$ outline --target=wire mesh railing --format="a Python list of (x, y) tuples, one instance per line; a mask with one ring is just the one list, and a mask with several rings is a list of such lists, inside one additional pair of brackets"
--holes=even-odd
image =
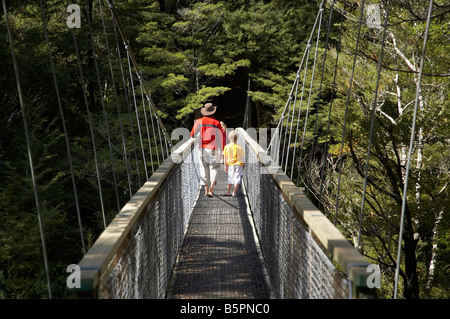
[(171, 157), (162, 163), (152, 176), (124, 207), (106, 229), (79, 263), (81, 274), (81, 287), (73, 290), (78, 297), (132, 299), (164, 298), (171, 273), (194, 204), (198, 194), (199, 186), (198, 161), (195, 160), (198, 150), (193, 138), (189, 140), (172, 153)]
[[(245, 147), (246, 165), (244, 172), (244, 183), (264, 259), (276, 298), (286, 298), (313, 299), (359, 297), (376, 294), (373, 290), (367, 288), (368, 268), (369, 264), (331, 223), (301, 192), (278, 166), (272, 164), (271, 159), (255, 141), (242, 129), (238, 129), (243, 138), (239, 142)], [(77, 295), (98, 298), (142, 299), (147, 298), (164, 298), (174, 264), (200, 188), (198, 164), (198, 147), (193, 139), (189, 139), (172, 154), (125, 206), (79, 263), (81, 271), (81, 288), (74, 290)]]
[(274, 161), (265, 152), (243, 129), (238, 129), (243, 138), (240, 143), (245, 147), (246, 165), (244, 172), (244, 181), (261, 247), (274, 291), (278, 298), (304, 298), (309, 299), (322, 298), (374, 297), (375, 291), (367, 288), (367, 279), (370, 274), (366, 272), (369, 264), (365, 259), (315, 206), (310, 202), (299, 188), (294, 184)]

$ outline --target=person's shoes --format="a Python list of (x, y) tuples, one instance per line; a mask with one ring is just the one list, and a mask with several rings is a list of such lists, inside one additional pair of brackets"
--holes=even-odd
[(209, 194), (209, 193), (205, 195), (208, 197), (214, 197), (214, 195), (213, 194)]

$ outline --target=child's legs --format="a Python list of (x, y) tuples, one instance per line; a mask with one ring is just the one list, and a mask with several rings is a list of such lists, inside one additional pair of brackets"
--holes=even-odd
[(237, 192), (242, 181), (242, 174), (243, 170), (242, 166), (238, 165), (236, 165), (234, 166), (233, 179), (234, 188), (233, 192), (233, 196), (237, 196)]
[(228, 172), (227, 189), (227, 194), (230, 195), (231, 195), (231, 189), (234, 183), (234, 166), (232, 165), (230, 166), (228, 166)]

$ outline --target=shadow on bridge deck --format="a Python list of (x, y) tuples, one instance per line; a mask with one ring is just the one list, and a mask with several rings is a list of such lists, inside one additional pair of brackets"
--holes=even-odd
[(175, 265), (170, 285), (168, 289), (167, 298), (171, 299), (220, 298), (245, 298), (266, 299), (271, 297), (270, 286), (265, 268), (262, 262), (260, 253), (248, 215), (248, 206), (245, 195), (241, 186), (237, 197), (226, 196), (226, 173), (222, 168), (218, 175), (218, 182), (214, 190), (215, 198), (205, 197), (203, 188), (191, 215), (187, 231)]

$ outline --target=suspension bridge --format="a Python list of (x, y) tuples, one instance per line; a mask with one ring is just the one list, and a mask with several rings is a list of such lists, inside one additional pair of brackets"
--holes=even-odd
[[(89, 98), (83, 88), (87, 122), (90, 132), (97, 183), (105, 229), (92, 246), (87, 250), (77, 193), (77, 185), (68, 130), (64, 127), (64, 133), (84, 256), (78, 263), (81, 273), (81, 286), (73, 288), (74, 297), (94, 298), (376, 298), (376, 290), (371, 283), (370, 263), (350, 241), (336, 227), (308, 197), (308, 188), (293, 182), (294, 175), (301, 167), (303, 144), (312, 97), (304, 97), (307, 72), (311, 72), (311, 88), (317, 72), (323, 80), (324, 69), (317, 59), (321, 28), (329, 28), (324, 46), (326, 60), (329, 31), (336, 2), (329, 2), (329, 18), (325, 17), (325, 0), (321, 3), (293, 85), (276, 127), (266, 145), (261, 145), (267, 131), (237, 128), (240, 135), (238, 142), (246, 152), (243, 186), (237, 197), (225, 196), (226, 173), (220, 172), (214, 198), (204, 197), (199, 172), (199, 139), (186, 136), (175, 146), (154, 104), (113, 2), (108, 0), (108, 9), (99, 0), (107, 59), (111, 72), (109, 76), (117, 105), (125, 101), (129, 117), (119, 120), (128, 191), (130, 198), (124, 206), (117, 200), (118, 213), (110, 223), (106, 223), (95, 131)], [(50, 296), (50, 278), (35, 167), (23, 96), (19, 64), (16, 60), (6, 1), (2, 0), (27, 141), (31, 176), (33, 184)], [(118, 198), (118, 190), (108, 118), (102, 83), (96, 52), (91, 20), (88, 16), (95, 74), (100, 94), (98, 98), (104, 114), (104, 138), (108, 141), (115, 189)], [(64, 126), (64, 103), (60, 97), (57, 74), (48, 34), (46, 10), (40, 0), (49, 59), (61, 120)], [(72, 29), (73, 41), (76, 52), (81, 87), (85, 88), (86, 74), (82, 67), (76, 32)], [(359, 41), (358, 33), (348, 90), (350, 95)], [(115, 43), (111, 43), (106, 34), (106, 23), (113, 25)], [(412, 147), (411, 143), (406, 172), (405, 195)], [(126, 144), (131, 133), (135, 149)], [(358, 27), (365, 21), (362, 7)], [(136, 165), (137, 176), (131, 176), (131, 166)], [(402, 241), (403, 218), (401, 220), (399, 246)], [(112, 55), (117, 55), (118, 66), (113, 66)], [(304, 127), (300, 127), (300, 114), (304, 114)], [(429, 27), (432, 1), (430, 1), (427, 28)], [(134, 123), (130, 130), (125, 129), (125, 123)], [(420, 91), (421, 62), (417, 90)], [(385, 33), (379, 53), (383, 54)], [(119, 102), (119, 86), (124, 88)], [(338, 189), (336, 209), (340, 206)], [(380, 57), (378, 80), (382, 70)], [(389, 16), (389, 3), (384, 28)], [(367, 184), (367, 167), (364, 191)]]

